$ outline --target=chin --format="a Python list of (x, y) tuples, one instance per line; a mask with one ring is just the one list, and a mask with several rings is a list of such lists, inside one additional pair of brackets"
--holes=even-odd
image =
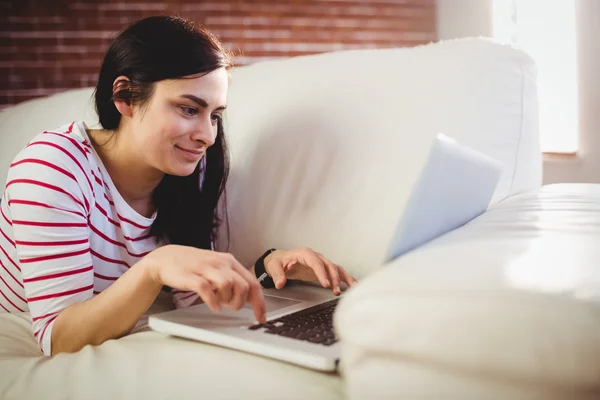
[(195, 170), (198, 163), (194, 163), (196, 164), (178, 165), (173, 165), (164, 172), (168, 174), (170, 175), (179, 176), (183, 177), (191, 175)]

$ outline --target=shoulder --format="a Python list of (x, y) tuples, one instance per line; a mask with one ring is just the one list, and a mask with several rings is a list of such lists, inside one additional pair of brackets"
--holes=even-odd
[(92, 184), (93, 170), (91, 149), (84, 130), (83, 135), (78, 131), (82, 128), (76, 120), (57, 128), (44, 131), (33, 138), (26, 147), (19, 152), (10, 165), (7, 180), (7, 188), (13, 181), (39, 181), (46, 185), (50, 185), (63, 188), (63, 190), (81, 192), (87, 198), (93, 191)]
[(36, 164), (45, 163), (51, 163), (56, 166), (60, 166), (69, 170), (78, 170), (85, 173), (86, 167), (89, 169), (89, 163), (91, 155), (91, 147), (86, 136), (82, 136), (80, 132), (77, 121), (63, 125), (59, 128), (46, 130), (36, 136), (29, 142), (27, 146), (18, 153), (11, 164), (11, 169), (16, 166), (21, 164), (32, 163)]

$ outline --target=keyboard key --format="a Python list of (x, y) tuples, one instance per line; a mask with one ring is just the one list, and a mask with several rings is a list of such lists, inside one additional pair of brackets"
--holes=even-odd
[(335, 336), (333, 325), (333, 314), (339, 298), (331, 301), (272, 320), (264, 324), (257, 324), (249, 327), (250, 330), (255, 330), (264, 329), (262, 332), (323, 345), (329, 346), (339, 341)]

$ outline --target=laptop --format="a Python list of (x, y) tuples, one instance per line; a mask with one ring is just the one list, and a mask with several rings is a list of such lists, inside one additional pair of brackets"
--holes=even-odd
[[(267, 324), (257, 324), (251, 307), (248, 303), (240, 311), (233, 311), (224, 307), (220, 314), (214, 314), (204, 303), (187, 308), (170, 311), (150, 316), (148, 322), (150, 329), (163, 333), (247, 352), (287, 362), (320, 371), (333, 371), (337, 369), (340, 355), (340, 342), (333, 329), (333, 315), (337, 304), (342, 296), (335, 296), (330, 290), (308, 284), (288, 283), (284, 289), (264, 289), (267, 312)], [(463, 225), (485, 211), (488, 207), (500, 178), (503, 168), (501, 163), (462, 145), (440, 133), (435, 138), (428, 157), (393, 238), (387, 256), (389, 262), (439, 236)]]

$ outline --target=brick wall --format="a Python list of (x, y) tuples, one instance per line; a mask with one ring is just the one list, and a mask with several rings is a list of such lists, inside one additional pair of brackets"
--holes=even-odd
[(0, 0), (0, 108), (29, 99), (74, 88), (94, 85), (102, 58), (113, 37), (128, 24), (144, 16), (176, 14), (205, 25), (220, 37), (225, 44), (237, 53), (236, 64), (241, 65), (268, 59), (347, 49), (410, 46), (435, 41), (435, 0), (220, 0), (204, 1), (166, 0), (160, 1), (142, 0), (112, 1), (104, 0)]

